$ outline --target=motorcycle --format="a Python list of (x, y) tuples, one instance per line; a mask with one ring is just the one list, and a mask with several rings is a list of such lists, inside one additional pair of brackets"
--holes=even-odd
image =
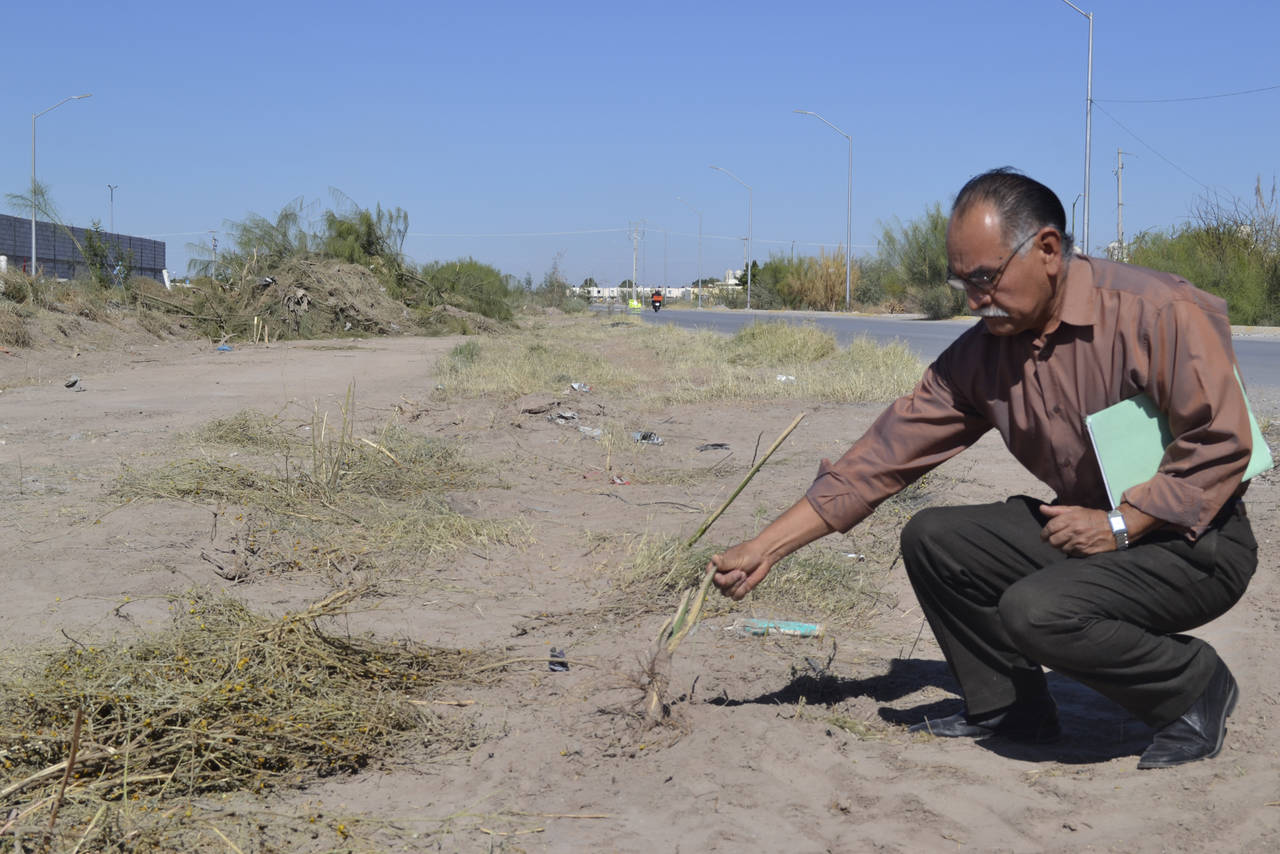
[(652, 309), (656, 313), (659, 311), (662, 305), (662, 300), (656, 298), (651, 300)]

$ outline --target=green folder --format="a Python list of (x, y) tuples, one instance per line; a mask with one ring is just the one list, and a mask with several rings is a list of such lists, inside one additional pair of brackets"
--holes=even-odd
[[(1166, 417), (1157, 408), (1149, 396), (1140, 394), (1085, 417), (1086, 426), (1098, 460), (1111, 506), (1118, 507), (1124, 490), (1148, 480), (1157, 473), (1166, 449), (1173, 439)], [(1275, 463), (1245, 395), (1252, 438), (1252, 455), (1244, 474), (1246, 480), (1273, 467)], [(1243, 386), (1237, 369), (1236, 376), (1243, 394)]]

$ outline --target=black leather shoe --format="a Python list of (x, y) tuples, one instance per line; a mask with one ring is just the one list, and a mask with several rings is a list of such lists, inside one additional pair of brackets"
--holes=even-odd
[(925, 733), (940, 737), (956, 738), (963, 737), (978, 739), (997, 736), (1020, 742), (1043, 744), (1060, 740), (1062, 733), (1057, 714), (1056, 706), (1049, 697), (1039, 701), (1025, 701), (1017, 703), (1002, 712), (975, 719), (964, 713), (959, 713), (936, 719), (926, 718), (923, 722), (910, 726), (908, 731), (912, 733)]
[(1144, 751), (1137, 765), (1138, 769), (1147, 769), (1171, 767), (1218, 755), (1222, 747), (1226, 730), (1226, 719), (1233, 711), (1238, 698), (1238, 686), (1225, 664), (1219, 661), (1204, 692), (1181, 717), (1156, 732), (1152, 744)]

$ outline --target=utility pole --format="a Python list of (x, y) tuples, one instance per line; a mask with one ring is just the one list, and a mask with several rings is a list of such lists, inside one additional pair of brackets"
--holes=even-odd
[(1117, 181), (1117, 197), (1118, 201), (1117, 212), (1117, 242), (1118, 252), (1123, 252), (1124, 241), (1123, 232), (1123, 214), (1122, 178), (1123, 164), (1122, 155), (1127, 153), (1118, 148), (1117, 151), (1117, 167), (1115, 173)]
[(111, 233), (115, 234), (115, 190), (121, 184), (108, 184), (105, 191), (108, 192), (108, 208), (111, 212), (111, 216), (110, 223)]
[(684, 204), (698, 216), (698, 270), (696, 283), (698, 292), (698, 307), (702, 308), (702, 291), (703, 287), (702, 260), (702, 212), (694, 208), (686, 201), (678, 196), (677, 200)]
[(631, 279), (632, 287), (632, 299), (638, 299), (638, 293), (636, 275), (637, 277), (637, 270), (638, 250), (640, 234), (640, 228), (638, 223), (632, 223), (633, 261), (633, 274)]
[(746, 255), (747, 261), (745, 265), (747, 274), (746, 308), (751, 310), (751, 294), (752, 274), (750, 261), (751, 253), (753, 190), (751, 186), (747, 184), (731, 172), (716, 165), (711, 165), (710, 168), (724, 173), (743, 186), (748, 190), (748, 212), (746, 246)]
[(1092, 12), (1086, 12), (1070, 0), (1061, 0), (1088, 20), (1088, 50), (1086, 92), (1084, 184), (1083, 193), (1084, 200), (1083, 217), (1083, 249), (1086, 255), (1089, 250), (1090, 196), (1091, 136), (1093, 50), (1093, 31), (1094, 17)]
[[(851, 135), (845, 133), (838, 127), (817, 113), (805, 110), (794, 110), (794, 112), (815, 117), (834, 130), (848, 141), (848, 184), (847, 197), (845, 254), (846, 279), (845, 312), (849, 311), (851, 306), (851, 253), (852, 235), (851, 226), (852, 212), (853, 164), (853, 145)], [(793, 245), (793, 260), (794, 258), (794, 243)]]
[(663, 292), (665, 295), (668, 285), (668, 243), (669, 231), (665, 229), (663, 230), (664, 238), (664, 254), (663, 277)]

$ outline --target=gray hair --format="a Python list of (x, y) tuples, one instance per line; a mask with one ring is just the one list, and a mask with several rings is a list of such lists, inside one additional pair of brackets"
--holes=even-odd
[[(1048, 187), (1010, 167), (1001, 167), (981, 174), (969, 180), (957, 195), (951, 209), (951, 217), (956, 218), (980, 203), (990, 204), (1000, 217), (1002, 236), (1009, 246), (1013, 246), (1045, 227), (1052, 227), (1062, 235), (1061, 253), (1065, 259), (1071, 256), (1074, 240), (1065, 228), (1065, 212), (1061, 201)], [(1021, 254), (1026, 254), (1030, 245), (1022, 247)]]

